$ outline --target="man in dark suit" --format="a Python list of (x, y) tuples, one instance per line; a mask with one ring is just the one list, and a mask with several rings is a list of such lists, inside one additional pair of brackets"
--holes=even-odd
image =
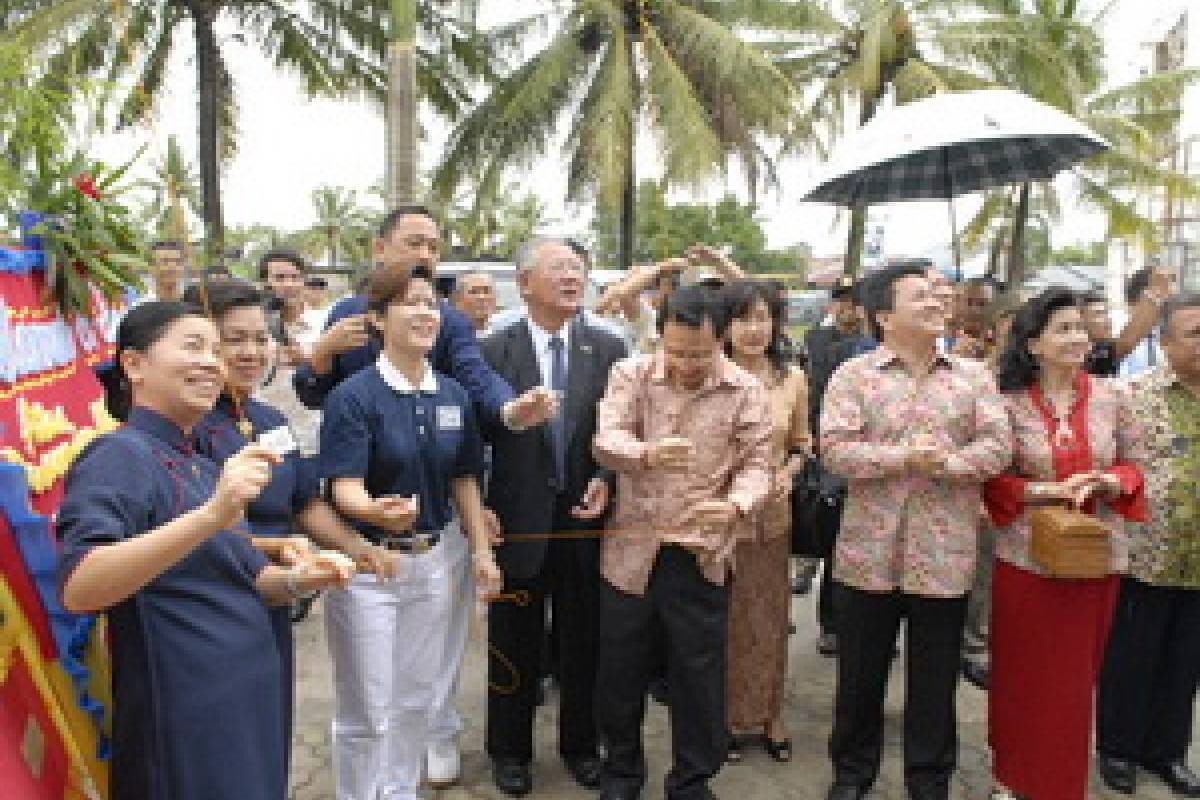
[[(809, 381), (810, 425), (814, 441), (818, 441), (820, 426), (820, 410), (825, 390), (833, 373), (841, 363), (858, 354), (861, 340), (862, 309), (857, 286), (852, 278), (844, 275), (833, 287), (828, 311), (831, 323), (809, 330), (805, 337)], [(817, 648), (822, 655), (833, 656), (837, 650), (832, 598), (832, 548), (824, 559), (824, 566), (817, 606), (819, 629)], [(841, 500), (833, 504), (824, 506), (819, 523), (832, 529), (824, 531), (821, 538), (830, 543), (835, 539), (840, 517)], [(841, 479), (833, 476), (822, 476), (823, 491), (828, 489), (832, 503)]]
[(559, 750), (575, 780), (587, 788), (598, 788), (600, 772), (593, 707), (599, 578), (597, 539), (570, 534), (598, 529), (612, 495), (611, 476), (596, 466), (591, 451), (597, 401), (604, 395), (610, 366), (627, 354), (621, 338), (587, 323), (579, 312), (585, 285), (585, 263), (563, 240), (541, 239), (526, 245), (517, 256), (517, 279), (526, 303), (527, 316), (484, 339), (481, 350), (489, 364), (518, 394), (540, 386), (560, 394), (557, 415), (541, 425), (520, 430), (493, 424), (484, 429), (492, 445), (492, 467), (487, 502), (504, 534), (497, 557), (505, 579), (505, 592), (516, 600), (491, 605), (488, 622), (491, 649), (486, 744), (497, 788), (509, 796), (523, 796), (532, 790), (533, 721), (545, 627), (544, 602), (549, 596), (558, 640), (558, 668), (560, 687)]

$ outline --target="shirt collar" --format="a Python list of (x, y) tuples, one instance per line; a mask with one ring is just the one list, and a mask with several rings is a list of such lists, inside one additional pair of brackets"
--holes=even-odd
[(142, 406), (133, 406), (126, 421), (126, 425), (150, 435), (162, 441), (172, 448), (184, 454), (190, 455), (195, 451), (191, 440), (179, 426), (158, 412)]
[[(900, 361), (899, 356), (884, 344), (880, 343), (876, 348), (868, 353), (869, 363), (877, 369), (882, 369)], [(933, 366), (952, 366), (951, 357), (946, 353), (935, 350), (933, 362)]]
[(557, 336), (563, 341), (564, 353), (569, 351), (571, 321), (566, 322), (557, 333), (548, 331), (540, 326), (526, 315), (526, 320), (536, 352), (546, 352), (549, 348), (549, 343), (552, 337)]
[[(732, 385), (737, 384), (737, 375), (741, 370), (722, 353), (718, 355), (717, 368), (708, 377), (700, 389), (707, 390), (723, 384)], [(651, 372), (651, 380), (655, 383), (664, 385), (668, 383), (665, 356), (660, 347), (653, 355), (654, 361)]]
[(418, 392), (430, 394), (435, 394), (438, 390), (436, 377), (427, 360), (424, 365), (426, 370), (419, 386), (415, 388), (404, 375), (388, 359), (385, 353), (381, 352), (376, 364), (378, 370), (384, 382), (393, 390), (402, 394), (414, 394)]

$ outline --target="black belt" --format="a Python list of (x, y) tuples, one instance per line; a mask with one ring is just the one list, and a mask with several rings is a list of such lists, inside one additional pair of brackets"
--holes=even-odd
[(414, 531), (401, 534), (384, 536), (374, 540), (374, 544), (390, 551), (421, 554), (428, 551), (438, 544), (441, 538), (441, 530), (433, 531)]

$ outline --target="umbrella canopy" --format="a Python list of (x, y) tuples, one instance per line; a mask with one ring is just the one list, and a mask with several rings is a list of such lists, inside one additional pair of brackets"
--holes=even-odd
[(1006, 184), (1046, 180), (1083, 159), (1109, 148), (1107, 143), (1070, 115), (1015, 91), (999, 89), (940, 93), (920, 101), (889, 108), (843, 139), (815, 187), (803, 199), (852, 206), (904, 200), (949, 199), (961, 194)]

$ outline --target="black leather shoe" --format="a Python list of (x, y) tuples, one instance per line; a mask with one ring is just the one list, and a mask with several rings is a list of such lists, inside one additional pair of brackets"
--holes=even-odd
[(868, 793), (868, 789), (854, 784), (836, 783), (830, 787), (826, 800), (862, 800)]
[(823, 656), (832, 657), (837, 655), (838, 649), (837, 638), (835, 634), (827, 632), (823, 632), (819, 636), (816, 647), (818, 653)]
[(579, 785), (587, 789), (596, 790), (600, 788), (602, 769), (602, 762), (597, 756), (577, 756), (564, 759), (568, 771)]
[(493, 779), (496, 786), (501, 792), (510, 797), (521, 797), (529, 794), (532, 789), (532, 776), (529, 764), (515, 759), (498, 758), (493, 760)]
[(1190, 798), (1200, 798), (1200, 778), (1182, 761), (1178, 761), (1162, 767), (1146, 767), (1147, 771), (1157, 776), (1177, 795)]
[(1116, 792), (1132, 795), (1136, 790), (1136, 768), (1134, 764), (1127, 760), (1106, 756), (1102, 754), (1097, 757), (1097, 766), (1098, 772), (1105, 785), (1110, 789)]
[(990, 671), (988, 667), (969, 659), (962, 660), (962, 675), (969, 683), (982, 691), (988, 691), (990, 679)]

